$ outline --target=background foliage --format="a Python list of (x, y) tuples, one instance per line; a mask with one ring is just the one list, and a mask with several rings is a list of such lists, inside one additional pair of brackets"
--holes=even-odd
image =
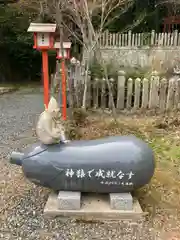
[[(0, 51), (1, 55), (0, 64), (0, 82), (15, 82), (35, 80), (40, 78), (41, 72), (41, 53), (33, 49), (33, 38), (32, 34), (27, 33), (27, 29), (31, 21), (37, 20), (38, 12), (34, 12), (34, 8), (30, 9), (28, 5), (22, 8), (17, 4), (11, 4), (9, 5), (0, 5)], [(49, 58), (50, 66), (50, 70), (54, 66), (55, 60), (55, 52), (51, 52)]]
[[(7, 82), (19, 82), (21, 81), (26, 82), (30, 80), (39, 80), (41, 75), (41, 53), (33, 49), (33, 39), (32, 34), (27, 33), (27, 29), (30, 23), (30, 22), (40, 20), (40, 21), (50, 19), (52, 16), (41, 16), (39, 8), (39, 2), (34, 0), (24, 1), (26, 0), (20, 0), (10, 4), (3, 4), (3, 1), (0, 2), (0, 52), (1, 56), (0, 63), (0, 83)], [(159, 7), (155, 7), (156, 3), (161, 0), (133, 0), (132, 6), (122, 14), (122, 10), (118, 9), (111, 15), (106, 28), (113, 32), (124, 31), (131, 29), (138, 32), (145, 31), (147, 32), (153, 30), (151, 29), (161, 30), (163, 16), (167, 16), (167, 9), (164, 5)], [(56, 58), (55, 57), (55, 52), (49, 52), (50, 73), (54, 70)], [(76, 56), (80, 50), (79, 45), (73, 43), (74, 49), (72, 52)], [(98, 13), (93, 20), (93, 25), (99, 25), (99, 18)], [(99, 66), (90, 66), (93, 68), (97, 68)], [(102, 72), (100, 68), (98, 72)]]

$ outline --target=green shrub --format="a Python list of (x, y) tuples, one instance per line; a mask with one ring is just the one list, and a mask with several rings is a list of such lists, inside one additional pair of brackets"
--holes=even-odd
[(65, 130), (67, 139), (73, 140), (77, 140), (81, 139), (82, 135), (81, 134), (80, 129), (77, 125), (76, 122), (71, 120), (72, 121), (66, 121), (65, 127), (66, 131)]
[(74, 122), (78, 127), (78, 125), (80, 126), (87, 123), (87, 119), (88, 115), (86, 111), (84, 109), (78, 108), (74, 108), (76, 109), (73, 109), (72, 117)]

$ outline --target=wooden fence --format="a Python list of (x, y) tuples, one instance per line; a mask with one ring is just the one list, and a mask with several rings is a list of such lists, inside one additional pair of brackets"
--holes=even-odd
[[(170, 79), (160, 78), (155, 71), (149, 79), (146, 78), (142, 79), (138, 78), (134, 79), (126, 79), (124, 71), (120, 71), (117, 79), (109, 79), (110, 84), (116, 109), (119, 110), (156, 109), (163, 111), (180, 108), (180, 78), (176, 77)], [(91, 79), (91, 76), (89, 75), (87, 90), (87, 96), (86, 100), (87, 108), (99, 108), (103, 109), (112, 108), (112, 102), (110, 96), (106, 79)], [(69, 102), (71, 106), (77, 107), (81, 107), (83, 98), (84, 84), (81, 80), (77, 81), (75, 86), (73, 85), (74, 79), (68, 79), (71, 84), (69, 84), (68, 92), (71, 93), (71, 100), (69, 97)]]
[(150, 46), (180, 46), (180, 34), (177, 30), (171, 33), (157, 33), (153, 30), (152, 32), (146, 33), (133, 33), (130, 31), (126, 33), (110, 33), (109, 31), (105, 31), (102, 35), (100, 41), (101, 48), (102, 47), (131, 47)]

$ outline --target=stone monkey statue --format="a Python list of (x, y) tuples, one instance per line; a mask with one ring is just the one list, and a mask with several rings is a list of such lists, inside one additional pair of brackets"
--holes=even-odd
[(69, 142), (65, 137), (65, 130), (62, 124), (62, 121), (59, 120), (61, 116), (60, 109), (56, 100), (54, 97), (51, 97), (48, 107), (40, 116), (36, 127), (36, 133), (40, 141), (44, 144), (53, 144), (57, 143), (61, 141), (65, 143), (68, 142)]

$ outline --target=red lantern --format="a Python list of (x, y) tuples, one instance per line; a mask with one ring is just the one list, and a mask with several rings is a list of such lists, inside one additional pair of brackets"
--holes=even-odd
[[(63, 46), (64, 56), (65, 59), (70, 59), (70, 54), (71, 42), (63, 42)], [(60, 42), (56, 42), (54, 46), (54, 47), (57, 51), (57, 57), (55, 58), (59, 59), (62, 59), (62, 50), (60, 46)]]
[(41, 50), (45, 50), (52, 49), (54, 45), (54, 35), (56, 28), (56, 24), (38, 23), (31, 23), (28, 29), (28, 32), (33, 32), (34, 34), (34, 46), (33, 48)]
[(49, 100), (49, 82), (48, 63), (48, 49), (52, 49), (54, 45), (54, 34), (56, 30), (56, 24), (38, 23), (31, 23), (27, 31), (29, 32), (33, 32), (34, 34), (34, 46), (33, 48), (40, 50), (42, 50), (42, 60), (43, 70), (44, 90), (44, 103), (47, 109), (48, 106)]
[[(70, 59), (70, 52), (71, 42), (63, 42), (63, 49), (61, 49), (60, 42), (56, 42), (54, 46), (54, 47), (57, 51), (57, 57), (55, 58), (60, 59), (61, 59), (62, 78), (62, 97), (63, 109), (62, 114), (63, 112), (63, 119), (66, 120), (66, 109), (67, 105), (66, 100), (66, 78), (65, 71), (66, 73), (65, 68), (65, 63), (64, 59)], [(64, 51), (64, 58), (63, 60), (62, 51)]]

